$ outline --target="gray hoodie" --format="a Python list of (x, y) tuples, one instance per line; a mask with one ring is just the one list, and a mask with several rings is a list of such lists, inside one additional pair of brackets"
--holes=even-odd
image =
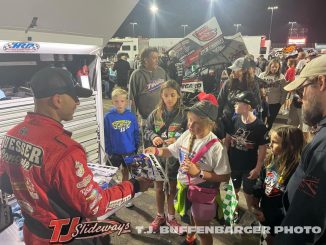
[(169, 79), (166, 73), (163, 68), (159, 67), (153, 71), (146, 70), (144, 66), (141, 66), (140, 68), (134, 71), (131, 75), (129, 85), (129, 99), (133, 101), (131, 108), (132, 112), (136, 113), (137, 110), (143, 119), (147, 119), (150, 113), (155, 109), (158, 104), (160, 100), (160, 88), (163, 83)]
[(279, 77), (274, 75), (266, 75), (266, 72), (262, 72), (259, 77), (265, 81), (266, 85), (265, 85), (268, 104), (276, 104), (280, 103), (282, 105), (285, 101), (287, 93), (283, 88), (284, 87), (286, 82), (283, 74), (279, 74), (281, 75)]

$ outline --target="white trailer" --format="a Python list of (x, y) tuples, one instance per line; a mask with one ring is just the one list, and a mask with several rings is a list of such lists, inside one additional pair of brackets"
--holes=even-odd
[(242, 36), (243, 39), (249, 54), (255, 55), (253, 56), (256, 58), (260, 56), (261, 47), (262, 48), (266, 48), (266, 51), (264, 55), (266, 59), (267, 58), (270, 51), (271, 44), (270, 40), (268, 40), (264, 41), (263, 47), (262, 46), (261, 40), (263, 36)]
[(122, 42), (122, 45), (118, 53), (124, 53), (128, 54), (129, 58), (132, 60), (134, 59), (135, 55), (139, 55), (143, 49), (148, 47), (149, 45), (149, 39), (147, 38), (131, 38), (127, 37), (125, 38), (113, 38), (108, 42)]
[[(78, 68), (86, 64), (89, 68), (89, 82), (83, 83), (83, 86), (90, 86), (94, 91), (92, 98), (82, 99), (73, 121), (65, 123), (66, 128), (73, 132), (73, 138), (82, 144), (86, 150), (89, 162), (103, 163), (104, 154), (100, 149), (104, 147), (103, 116), (101, 82), (100, 56), (103, 48), (138, 2), (134, 0), (124, 0), (123, 4), (118, 0), (99, 0), (95, 2), (84, 0), (50, 0), (46, 1), (38, 0), (31, 0), (27, 2), (23, 0), (18, 0), (14, 2), (6, 1), (1, 4), (0, 15), (0, 87), (28, 87), (28, 82), (33, 74), (38, 70), (46, 66), (64, 66), (74, 74)], [(0, 100), (0, 143), (7, 130), (23, 120), (27, 112), (33, 110), (33, 98), (27, 93), (13, 93), (10, 100)]]
[(169, 50), (172, 47), (182, 40), (182, 38), (153, 38), (149, 39), (149, 46), (158, 48), (158, 49), (160, 52)]

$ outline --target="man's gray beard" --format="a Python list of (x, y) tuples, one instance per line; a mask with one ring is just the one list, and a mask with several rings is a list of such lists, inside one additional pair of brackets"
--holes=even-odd
[(303, 120), (306, 124), (310, 126), (314, 126), (316, 125), (322, 120), (323, 116), (322, 106), (321, 103), (316, 100), (316, 98), (314, 98), (310, 101), (309, 102), (309, 110), (305, 110), (304, 105), (303, 108)]

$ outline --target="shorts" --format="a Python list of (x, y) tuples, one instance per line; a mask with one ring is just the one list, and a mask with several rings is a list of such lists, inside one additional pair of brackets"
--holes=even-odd
[(214, 219), (216, 215), (216, 210), (217, 206), (215, 201), (214, 203), (210, 204), (194, 203), (192, 203), (191, 208), (191, 213), (194, 219), (196, 220), (205, 221), (209, 221)]
[[(127, 167), (123, 159), (125, 157), (132, 155), (136, 154), (135, 153), (132, 153), (128, 154), (114, 154), (110, 156), (110, 160), (112, 164), (114, 167), (118, 167), (119, 168), (121, 164), (125, 168)], [(111, 164), (106, 164), (109, 165)]]
[(253, 186), (255, 185), (256, 181), (256, 179), (252, 180), (247, 178), (249, 175), (250, 170), (237, 170), (233, 171), (232, 169), (231, 174), (231, 178), (235, 189), (240, 189), (242, 182), (243, 184), (243, 189), (244, 193), (249, 194), (249, 195), (253, 194)]
[[(176, 159), (172, 157), (168, 158), (157, 157), (157, 158), (163, 169), (166, 174), (167, 172), (167, 176), (169, 180), (177, 181), (177, 176), (180, 165), (179, 161)], [(165, 169), (166, 167), (167, 164), (167, 170)]]

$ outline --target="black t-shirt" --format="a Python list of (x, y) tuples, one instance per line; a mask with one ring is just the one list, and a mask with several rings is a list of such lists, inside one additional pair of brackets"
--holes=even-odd
[(131, 68), (129, 62), (121, 59), (116, 62), (115, 63), (113, 69), (117, 71), (117, 80), (120, 81), (127, 81), (129, 76), (129, 74), (128, 73)]
[(258, 151), (258, 147), (269, 143), (268, 131), (266, 127), (261, 120), (257, 119), (253, 122), (249, 124), (243, 123), (239, 114), (233, 120), (233, 127), (228, 134), (231, 135), (231, 143), (229, 151), (229, 157), (231, 168), (231, 170), (240, 170), (242, 171), (251, 170), (255, 167), (257, 163)]

